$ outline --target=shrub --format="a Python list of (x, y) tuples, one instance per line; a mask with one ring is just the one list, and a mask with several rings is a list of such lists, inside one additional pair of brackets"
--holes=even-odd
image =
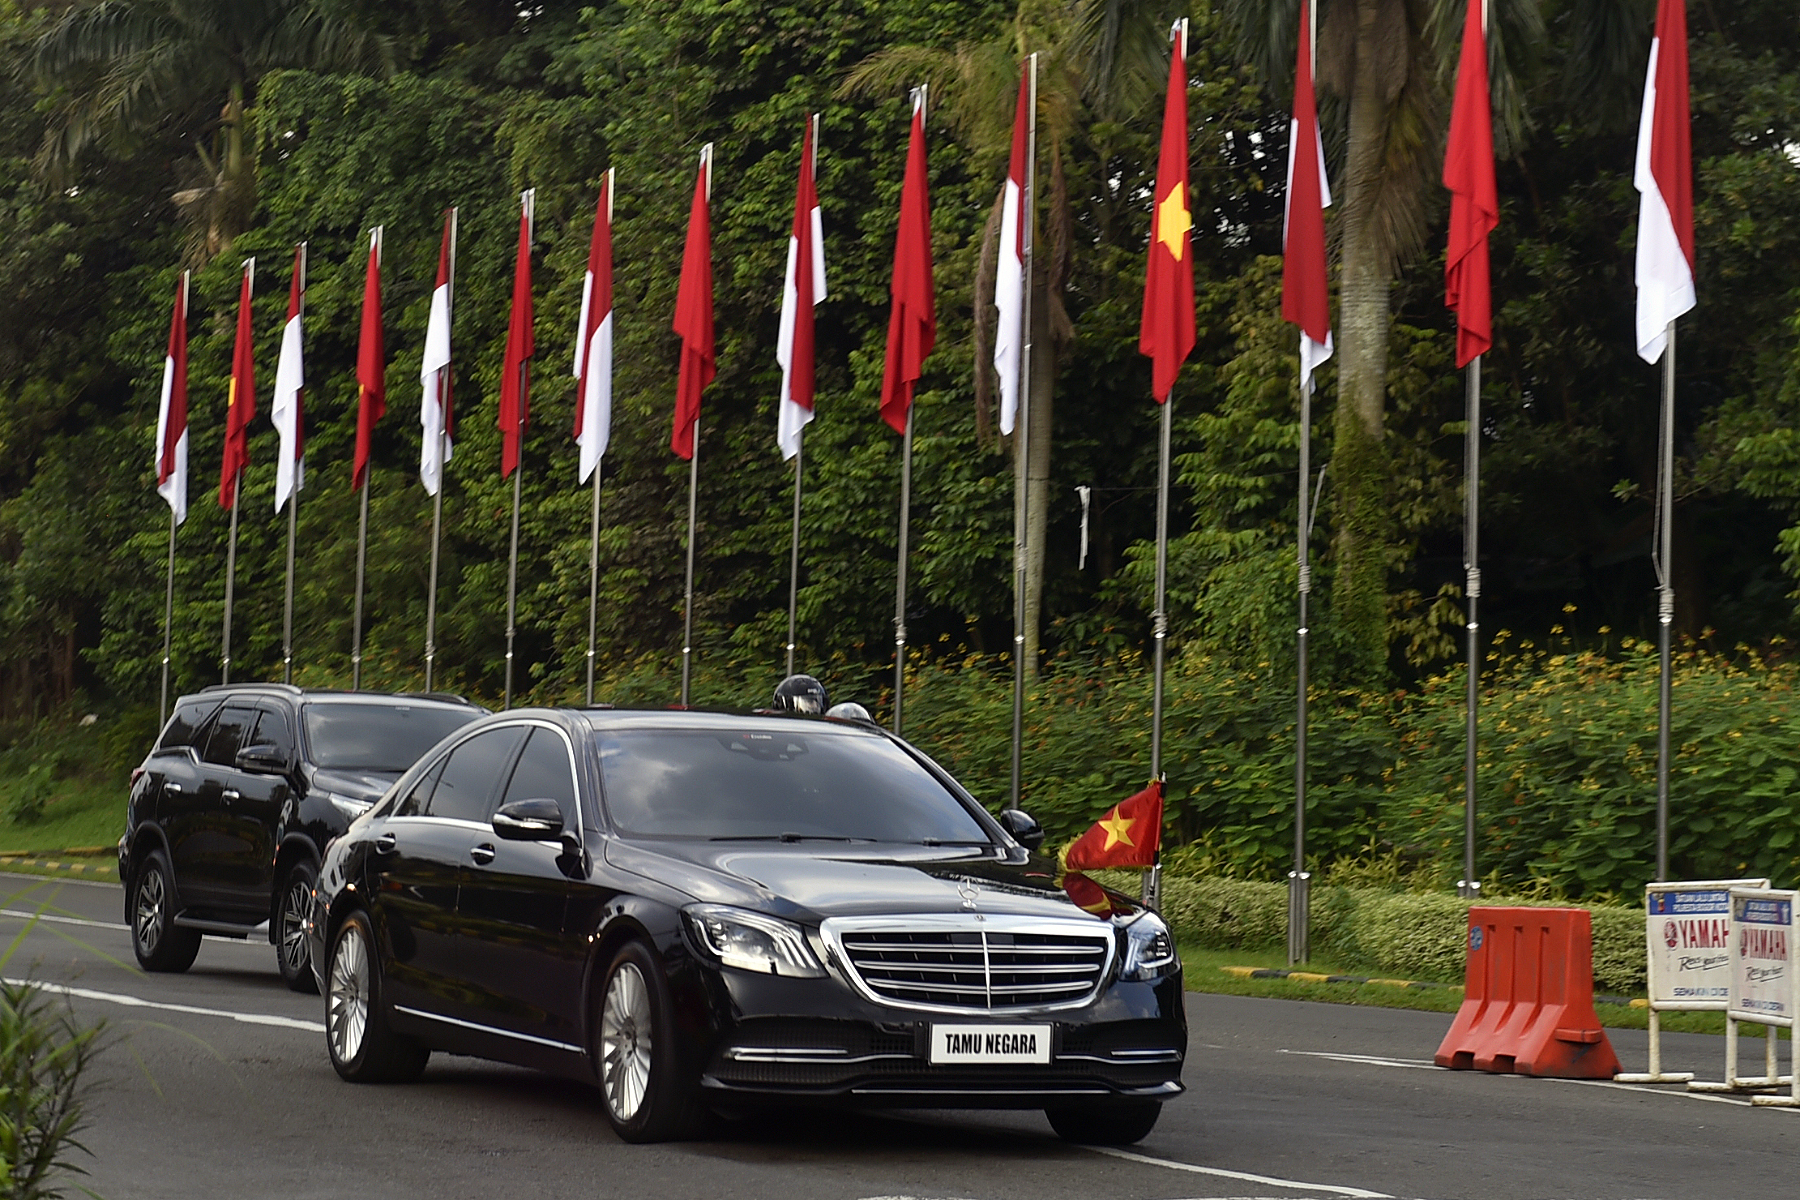
[(8, 1200), (52, 1200), (66, 1193), (57, 1176), (86, 1173), (70, 1159), (71, 1151), (87, 1152), (78, 1139), (85, 1124), (86, 1072), (100, 1048), (101, 1025), (83, 1026), (68, 1008), (55, 1006), (33, 985), (0, 984), (0, 1172), (0, 1196)]

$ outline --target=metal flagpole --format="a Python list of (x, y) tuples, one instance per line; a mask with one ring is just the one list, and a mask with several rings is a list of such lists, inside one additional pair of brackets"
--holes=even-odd
[(909, 405), (903, 444), (895, 623), (895, 689), (893, 731), (897, 737), (903, 734), (903, 705), (905, 654), (907, 635), (906, 616), (913, 431), (914, 411)]
[[(288, 499), (289, 518), (287, 536), (284, 594), (284, 611), (283, 654), (284, 683), (292, 684), (293, 635), (293, 609), (295, 574), (295, 550), (297, 527), (297, 513), (302, 476), (296, 469), (293, 486)], [(308, 250), (307, 243), (303, 241), (299, 247), (300, 260), (299, 264), (301, 297), (300, 308), (303, 318), (307, 280)], [(300, 441), (300, 430), (296, 427), (296, 441)]]
[[(425, 691), (433, 691), (435, 656), (435, 632), (444, 492), (447, 486), (448, 410), (452, 365), (448, 363), (439, 374), (438, 385), (440, 409), (439, 423), (438, 486), (434, 496), (425, 654)], [(450, 239), (447, 287), (447, 315), (453, 318), (459, 209), (454, 207), (449, 211)]]
[(1669, 876), (1669, 781), (1671, 760), (1672, 682), (1671, 640), (1675, 593), (1672, 586), (1672, 556), (1673, 460), (1676, 355), (1675, 324), (1672, 320), (1667, 327), (1667, 342), (1663, 358), (1663, 387), (1659, 434), (1657, 549), (1655, 565), (1659, 588), (1659, 705), (1656, 824), (1656, 882), (1666, 881)]
[(795, 668), (798, 572), (800, 555), (799, 546), (801, 526), (804, 428), (796, 432), (796, 450), (794, 458), (794, 489), (790, 565), (790, 584), (786, 652), (786, 675), (793, 675)]
[(1014, 681), (1011, 744), (1011, 776), (1008, 809), (1019, 809), (1022, 795), (1022, 746), (1026, 675), (1027, 561), (1031, 405), (1030, 392), (1030, 362), (1033, 348), (1032, 327), (1032, 294), (1034, 287), (1035, 167), (1038, 54), (1028, 56), (1028, 139), (1020, 221), (1022, 229), (1024, 282), (1021, 307), (1022, 345), (1018, 368), (1018, 413), (1015, 440), (1015, 592)]
[[(361, 492), (355, 583), (355, 594), (353, 620), (352, 690), (360, 690), (368, 518), (369, 510), (369, 492), (372, 486), (373, 464), (371, 460), (366, 464)], [(383, 244), (383, 226), (376, 226), (372, 234), (378, 270), (381, 265)]]
[(1310, 873), (1306, 869), (1306, 814), (1309, 638), (1308, 611), (1311, 586), (1309, 543), (1311, 524), (1309, 507), (1311, 478), (1310, 465), (1310, 437), (1312, 382), (1309, 374), (1302, 382), (1300, 400), (1300, 425), (1297, 542), (1298, 625), (1297, 630), (1297, 706), (1294, 839), (1294, 859), (1290, 877), (1290, 914), (1288, 934), (1288, 962), (1291, 967), (1310, 959), (1309, 900)]
[[(697, 412), (693, 424), (688, 515), (688, 528), (684, 601), (684, 628), (682, 654), (681, 706), (686, 709), (690, 705), (691, 684), (693, 609), (693, 590), (697, 521), (697, 495), (701, 421)], [(702, 150), (705, 169), (705, 195), (709, 206), (712, 189), (712, 144), (708, 143)]]
[(161, 692), (158, 729), (166, 722), (170, 675), (175, 554), (177, 521), (176, 514), (172, 507), (170, 517), (170, 529), (165, 603), (165, 631), (161, 667)]
[(241, 496), (243, 472), (241, 468), (235, 473), (228, 539), (227, 575), (224, 603), (222, 639), (222, 668), (221, 683), (230, 684), (232, 628), (239, 506)]
[[(520, 412), (518, 418), (519, 457), (513, 472), (513, 493), (508, 578), (503, 710), (510, 709), (513, 690), (514, 648), (516, 625), (516, 593), (524, 453), (524, 436), (527, 423), (525, 412), (529, 380), (529, 360), (525, 359), (519, 365)], [(535, 189), (527, 189), (521, 196), (525, 211), (527, 247), (534, 234), (535, 216)]]
[[(599, 539), (601, 508), (601, 482), (604, 463), (597, 462), (594, 469), (590, 545), (590, 600), (587, 631), (585, 705), (592, 706), (594, 702), (598, 584)], [(612, 221), (615, 189), (613, 168), (609, 168), (606, 175), (607, 225), (610, 231)], [(583, 349), (583, 362), (593, 349), (590, 344)], [(585, 404), (585, 395), (577, 395), (577, 405)], [(581, 332), (583, 338), (588, 337), (585, 326)], [(592, 371), (592, 364), (587, 362), (587, 369)]]
[(1465, 804), (1463, 874), (1457, 888), (1462, 898), (1479, 898), (1481, 887), (1476, 875), (1475, 850), (1477, 835), (1477, 756), (1479, 729), (1479, 683), (1481, 648), (1478, 609), (1481, 590), (1481, 575), (1479, 565), (1479, 523), (1481, 374), (1482, 356), (1477, 355), (1469, 363), (1466, 374), (1467, 403), (1466, 430), (1465, 558), (1467, 615), (1467, 677), (1465, 751)]

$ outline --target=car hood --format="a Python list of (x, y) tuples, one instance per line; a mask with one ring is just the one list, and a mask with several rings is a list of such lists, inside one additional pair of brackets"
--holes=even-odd
[[(815, 922), (833, 916), (975, 912), (1041, 917), (1089, 917), (1096, 888), (1081, 893), (1086, 906), (1079, 906), (1061, 879), (1055, 861), (1036, 854), (1008, 861), (958, 848), (870, 846), (822, 850), (815, 846), (784, 846), (675, 842), (653, 843), (612, 841), (606, 855), (615, 865), (669, 883), (703, 901), (748, 906), (792, 919)], [(1135, 905), (1125, 896), (1103, 891), (1107, 914), (1134, 911)]]
[(312, 771), (312, 789), (327, 791), (352, 799), (372, 803), (380, 799), (400, 776), (401, 772), (379, 772), (322, 768)]

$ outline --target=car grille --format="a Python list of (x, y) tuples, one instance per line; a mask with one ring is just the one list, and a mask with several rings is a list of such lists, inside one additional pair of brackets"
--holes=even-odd
[(828, 922), (827, 934), (841, 951), (843, 964), (867, 993), (879, 1000), (906, 1007), (988, 1012), (999, 1010), (1079, 1005), (1088, 1001), (1099, 988), (1109, 964), (1113, 943), (1110, 931), (1073, 922), (1016, 921), (991, 916), (981, 921), (956, 917), (914, 922)]

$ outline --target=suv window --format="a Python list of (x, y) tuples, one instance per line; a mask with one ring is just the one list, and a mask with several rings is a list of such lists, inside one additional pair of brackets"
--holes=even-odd
[(207, 763), (235, 768), (237, 752), (249, 743), (249, 733), (257, 714), (255, 709), (230, 705), (223, 709), (212, 728), (203, 758)]
[(388, 703), (321, 701), (305, 703), (302, 713), (310, 762), (320, 768), (402, 773), (447, 735), (480, 716), (479, 708), (402, 702), (398, 700)]
[(553, 799), (560, 805), (566, 827), (573, 827), (576, 806), (571, 761), (563, 739), (551, 729), (538, 727), (533, 729), (514, 769), (502, 800), (502, 804), (527, 799)]
[(289, 723), (285, 713), (273, 707), (262, 707), (255, 732), (246, 744), (266, 744), (275, 746), (291, 760), (294, 756), (294, 741)]
[(178, 703), (156, 747), (156, 752), (178, 751), (196, 746), (196, 736), (219, 705), (219, 701), (215, 699), (197, 698)]
[(527, 731), (526, 727), (512, 726), (483, 731), (458, 745), (450, 754), (431, 796), (427, 812), (430, 816), (479, 822), (487, 820), (502, 774), (510, 764)]

